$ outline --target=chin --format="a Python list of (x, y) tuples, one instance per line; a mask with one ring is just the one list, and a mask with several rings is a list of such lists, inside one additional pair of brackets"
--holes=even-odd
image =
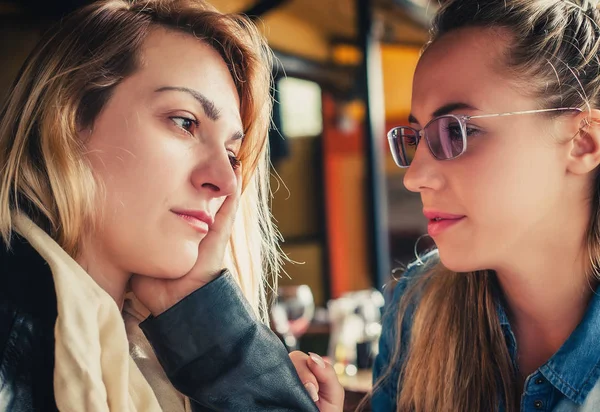
[(144, 271), (150, 276), (163, 279), (177, 279), (186, 275), (193, 267), (197, 261), (198, 253), (198, 242), (187, 242), (183, 244), (180, 242), (173, 242), (159, 249), (160, 252), (153, 255), (147, 260), (146, 265), (150, 270)]
[(477, 263), (474, 255), (464, 250), (445, 250), (438, 246), (438, 249), (440, 260), (444, 267), (451, 271), (462, 273), (471, 272), (479, 270), (482, 270), (482, 266)]
[(152, 277), (156, 277), (154, 278), (173, 280), (181, 278), (187, 274), (191, 270), (191, 266), (187, 267), (183, 269), (179, 267), (172, 266), (159, 271), (161, 272), (156, 275)]

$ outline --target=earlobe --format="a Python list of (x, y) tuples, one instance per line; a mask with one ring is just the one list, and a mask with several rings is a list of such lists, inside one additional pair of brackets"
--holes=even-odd
[(568, 170), (576, 174), (585, 174), (590, 172), (596, 168), (600, 163), (600, 110), (595, 109), (586, 111), (579, 116), (579, 129), (571, 141), (571, 150), (569, 156), (569, 161)]

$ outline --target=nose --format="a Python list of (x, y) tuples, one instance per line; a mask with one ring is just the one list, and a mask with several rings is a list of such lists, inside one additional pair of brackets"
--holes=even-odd
[(238, 184), (238, 180), (229, 158), (229, 154), (221, 148), (221, 150), (215, 150), (205, 154), (203, 158), (195, 168), (192, 173), (191, 181), (193, 186), (199, 191), (209, 191), (211, 196), (216, 197), (224, 197), (235, 193)]
[(410, 191), (418, 193), (428, 190), (439, 190), (442, 188), (444, 179), (440, 169), (442, 161), (435, 159), (427, 146), (427, 142), (423, 139), (419, 143), (413, 159), (405, 174), (403, 182), (406, 188)]

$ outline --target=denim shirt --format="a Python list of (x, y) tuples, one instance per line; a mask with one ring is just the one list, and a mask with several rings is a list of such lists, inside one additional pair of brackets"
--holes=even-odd
[[(558, 351), (543, 365), (526, 379), (520, 405), (521, 412), (600, 412), (600, 287), (592, 297), (582, 321)], [(375, 361), (373, 372), (374, 383), (385, 373), (392, 356), (397, 335), (396, 322), (399, 303), (409, 282), (439, 261), (437, 251), (429, 252), (423, 259), (425, 265), (411, 264), (395, 287), (392, 297), (387, 304), (383, 319), (383, 330), (379, 346), (379, 353)], [(391, 376), (373, 393), (372, 408), (374, 412), (396, 412), (396, 405), (397, 384), (402, 362), (402, 353), (406, 353), (407, 347), (402, 347), (400, 361), (393, 365)], [(503, 307), (498, 303), (497, 312), (514, 365), (516, 365), (517, 349), (516, 340)], [(410, 329), (411, 309), (409, 308), (402, 326), (403, 336), (407, 336)], [(504, 410), (503, 405), (498, 405), (499, 412)]]

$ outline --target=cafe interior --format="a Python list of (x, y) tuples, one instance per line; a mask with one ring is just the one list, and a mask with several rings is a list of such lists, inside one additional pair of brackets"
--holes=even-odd
[[(428, 39), (427, 26), (438, 2), (426, 0), (209, 0), (219, 11), (245, 14), (254, 20), (266, 37), (275, 55), (273, 125), (269, 135), (272, 172), (272, 212), (284, 240), (280, 247), (288, 258), (272, 299), (271, 326), (289, 350), (311, 351), (327, 357), (334, 367), (346, 391), (346, 410), (352, 410), (371, 387), (371, 369), (381, 331), (380, 321), (385, 298), (393, 286), (395, 276), (428, 242), (420, 240), (426, 229), (418, 195), (408, 192), (402, 185), (403, 171), (395, 165), (388, 149), (386, 131), (393, 126), (406, 123), (410, 109), (412, 74), (421, 50)], [(0, 0), (0, 102), (4, 99), (24, 59), (48, 27), (66, 13), (88, 2), (84, 0)]]

